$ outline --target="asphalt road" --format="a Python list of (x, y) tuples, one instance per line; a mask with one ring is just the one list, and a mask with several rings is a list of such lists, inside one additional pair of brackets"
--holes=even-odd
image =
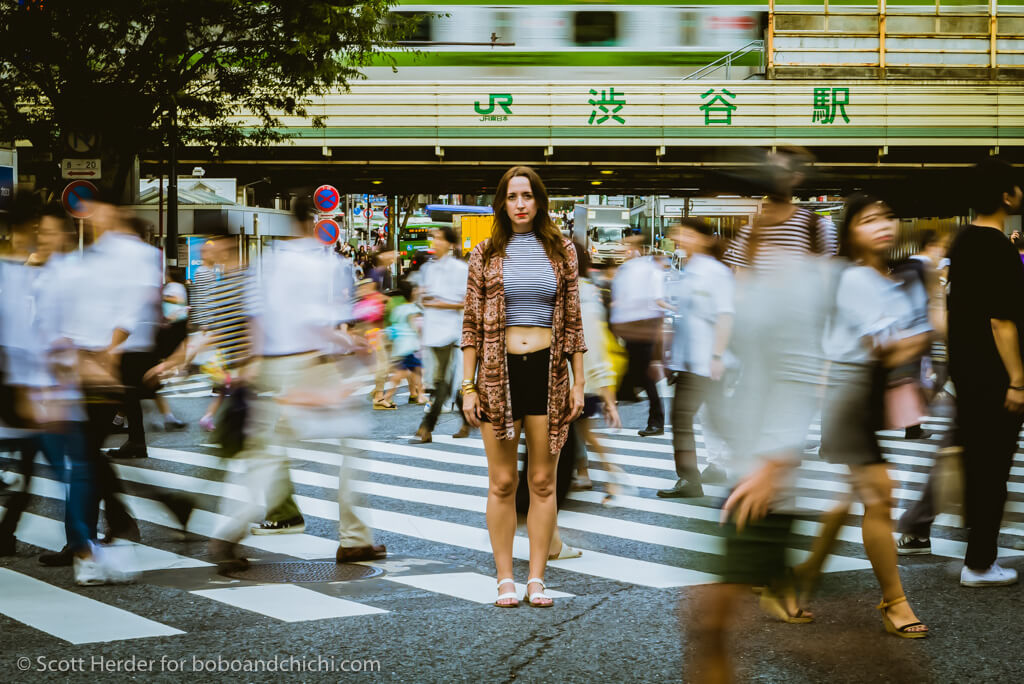
[[(612, 452), (638, 489), (613, 507), (602, 506), (600, 492), (572, 494), (559, 519), (564, 539), (585, 551), (582, 558), (551, 563), (548, 589), (564, 593), (553, 609), (492, 607), (494, 570), (487, 545), (483, 510), (486, 470), (478, 434), (463, 442), (437, 441), (419, 448), (406, 445), (421, 416), (421, 407), (404, 405), (394, 412), (367, 412), (368, 436), (360, 445), (355, 483), (366, 517), (391, 554), (374, 577), (350, 581), (268, 583), (225, 580), (213, 572), (207, 548), (225, 472), (196, 424), (207, 401), (202, 387), (185, 387), (170, 402), (191, 427), (183, 432), (149, 431), (150, 459), (118, 462), (142, 530), (142, 544), (115, 547), (119, 559), (144, 571), (136, 583), (123, 586), (76, 587), (68, 568), (46, 568), (35, 562), (38, 552), (61, 544), (62, 489), (48, 472), (36, 480), (36, 496), (20, 529), (18, 555), (0, 559), (0, 681), (125, 681), (496, 681), (686, 681), (686, 650), (695, 594), (716, 566), (720, 540), (715, 510), (722, 488), (709, 487), (705, 499), (659, 501), (653, 490), (672, 480), (671, 439), (635, 437), (646, 416), (643, 404), (622, 407), (627, 430), (608, 436)], [(936, 555), (901, 559), (901, 575), (916, 612), (931, 627), (930, 639), (908, 642), (885, 634), (875, 608), (880, 594), (859, 543), (858, 516), (851, 516), (834, 564), (811, 606), (817, 617), (812, 625), (786, 625), (760, 614), (753, 596), (740, 610), (731, 643), (740, 682), (923, 682), (1012, 681), (1019, 680), (1021, 588), (964, 589), (957, 584), (963, 533), (950, 524), (935, 527)], [(305, 534), (248, 539), (246, 554), (262, 563), (330, 559), (337, 541), (335, 493), (331, 478), (338, 476), (336, 446), (303, 443), (293, 454), (293, 480), (308, 524)], [(939, 435), (917, 443), (887, 436), (901, 508), (920, 489)], [(197, 495), (200, 507), (184, 540), (142, 484)], [(1019, 468), (1012, 479), (1010, 533), (1001, 536), (1003, 564), (1024, 571), (1013, 543), (1024, 535), (1024, 479)], [(815, 462), (804, 469), (822, 502), (843, 476)], [(434, 436), (451, 435), (459, 422), (446, 413)], [(514, 570), (519, 583), (527, 579), (527, 561), (518, 559)], [(948, 420), (939, 415), (930, 424), (940, 431)], [(796, 547), (809, 548), (811, 536), (800, 536)]]

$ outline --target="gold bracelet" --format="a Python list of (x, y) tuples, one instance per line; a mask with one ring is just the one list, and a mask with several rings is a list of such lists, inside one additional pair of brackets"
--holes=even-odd
[(462, 391), (463, 396), (470, 394), (474, 394), (478, 392), (477, 391), (475, 387), (466, 387), (468, 388), (463, 388)]

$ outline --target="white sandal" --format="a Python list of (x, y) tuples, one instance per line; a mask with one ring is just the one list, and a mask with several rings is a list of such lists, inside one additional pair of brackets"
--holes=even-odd
[(581, 557), (583, 553), (582, 550), (575, 548), (563, 542), (558, 553), (549, 555), (547, 560), (561, 560), (572, 559)]
[[(553, 600), (543, 592), (546, 587), (544, 581), (540, 578), (530, 578), (527, 583), (527, 592), (523, 600), (529, 605), (536, 607), (553, 607)], [(530, 593), (528, 588), (530, 584), (538, 584), (542, 587), (541, 591)], [(537, 603), (538, 598), (547, 602), (541, 603)]]
[[(495, 601), (495, 606), (506, 608), (511, 608), (518, 607), (519, 603), (518, 597), (514, 589), (513, 591), (509, 592), (500, 593)], [(498, 581), (498, 588), (505, 584), (511, 584), (515, 585), (514, 579), (510, 578)], [(502, 600), (514, 599), (515, 603), (498, 603)]]

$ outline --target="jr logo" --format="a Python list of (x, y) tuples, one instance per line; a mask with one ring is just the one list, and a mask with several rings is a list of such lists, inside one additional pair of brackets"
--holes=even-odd
[(493, 114), (496, 105), (501, 107), (505, 114), (512, 114), (510, 107), (513, 102), (513, 96), (510, 94), (492, 94), (489, 95), (489, 106), (484, 108), (478, 100), (475, 104), (475, 110), (478, 114), (485, 115)]

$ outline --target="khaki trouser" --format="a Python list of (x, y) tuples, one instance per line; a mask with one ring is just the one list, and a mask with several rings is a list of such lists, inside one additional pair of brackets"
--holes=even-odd
[[(235, 484), (244, 486), (248, 492), (247, 501), (238, 501), (225, 497), (221, 504), (233, 519), (220, 536), (234, 542), (247, 535), (249, 525), (267, 515), (273, 514), (273, 520), (284, 520), (301, 514), (294, 500), (294, 491), (289, 473), (290, 462), (277, 429), (282, 416), (282, 406), (271, 397), (263, 397), (253, 402), (245, 448), (237, 457), (244, 467), (241, 473), (232, 476)], [(280, 395), (295, 389), (322, 390), (339, 387), (344, 381), (336, 365), (322, 362), (322, 357), (317, 352), (280, 357), (264, 357), (260, 362), (256, 391)], [(372, 532), (355, 515), (352, 505), (352, 493), (349, 485), (350, 471), (347, 458), (342, 458), (339, 476), (338, 502), (339, 506), (339, 537), (343, 546), (372, 544)]]

